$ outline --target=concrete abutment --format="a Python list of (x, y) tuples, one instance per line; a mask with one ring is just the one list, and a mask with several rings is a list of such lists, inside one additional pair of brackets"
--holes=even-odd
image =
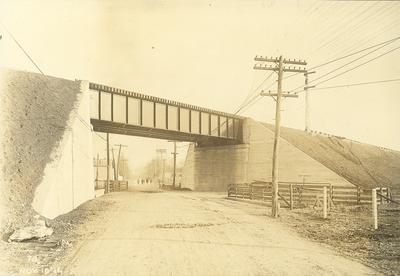
[[(260, 123), (250, 118), (245, 118), (243, 125), (243, 144), (236, 145), (205, 147), (196, 147), (194, 144), (190, 146), (183, 171), (183, 180), (182, 187), (198, 191), (226, 191), (227, 187), (230, 183), (250, 183), (255, 180), (267, 181), (271, 181), (272, 161), (272, 156), (274, 136), (273, 132)], [(285, 140), (281, 138), (280, 148), (279, 177), (279, 181), (298, 182), (302, 181), (302, 175), (307, 175), (306, 182), (328, 182), (334, 185), (353, 185), (346, 180)]]

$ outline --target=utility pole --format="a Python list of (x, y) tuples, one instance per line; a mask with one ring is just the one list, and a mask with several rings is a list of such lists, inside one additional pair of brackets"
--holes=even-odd
[(100, 166), (99, 162), (100, 164), (99, 159), (99, 154), (97, 154), (96, 165), (96, 177), (95, 182), (96, 180), (96, 189), (98, 189), (99, 175), (99, 164)]
[(173, 142), (174, 144), (174, 152), (170, 153), (174, 155), (173, 170), (173, 187), (175, 190), (176, 180), (176, 163), (177, 153), (178, 155), (177, 150), (176, 141), (170, 141), (168, 142)]
[(114, 148), (111, 149), (112, 153), (112, 160), (113, 158), (112, 163), (114, 175), (114, 181), (118, 180), (117, 179), (116, 166), (114, 154)]
[(157, 149), (156, 152), (159, 153), (160, 153), (160, 160), (162, 164), (162, 186), (164, 186), (165, 182), (164, 183), (165, 179), (165, 159), (163, 159), (163, 154), (167, 153), (166, 152), (166, 149)]
[(283, 67), (287, 64), (292, 65), (304, 65), (308, 64), (304, 61), (298, 60), (290, 60), (285, 59), (281, 56), (278, 58), (274, 58), (262, 57), (256, 56), (254, 60), (257, 61), (274, 63), (276, 65), (268, 65), (256, 64), (253, 68), (256, 70), (268, 70), (273, 71), (278, 73), (278, 85), (276, 94), (270, 92), (266, 93), (262, 92), (261, 95), (264, 96), (271, 96), (276, 102), (275, 130), (274, 140), (274, 144), (272, 162), (272, 217), (277, 218), (279, 215), (279, 190), (278, 173), (279, 155), (280, 125), (281, 117), (280, 113), (281, 109), (281, 101), (282, 97), (297, 97), (297, 95), (282, 92), (282, 81), (284, 72), (299, 72), (304, 73), (307, 71), (303, 68), (299, 68)]
[(117, 180), (119, 180), (118, 178), (119, 178), (120, 158), (121, 152), (121, 148), (124, 147), (128, 147), (127, 145), (119, 144), (115, 144), (115, 146), (119, 146), (118, 156), (116, 168), (117, 175)]
[(312, 88), (316, 86), (308, 86), (308, 75), (311, 74), (315, 73), (315, 71), (311, 71), (311, 72), (306, 71), (304, 74), (305, 78), (305, 88), (304, 86), (305, 94), (305, 131), (308, 132), (310, 131), (310, 111), (309, 92), (309, 88)]
[(306, 177), (312, 176), (308, 174), (300, 174), (298, 175), (302, 177), (302, 181), (303, 187), (305, 184)]
[(110, 163), (109, 148), (109, 135), (108, 131), (106, 135), (107, 145), (107, 156), (106, 154), (107, 158), (107, 178), (105, 190), (105, 193), (107, 193), (109, 192), (110, 180), (110, 170), (109, 172), (110, 167)]

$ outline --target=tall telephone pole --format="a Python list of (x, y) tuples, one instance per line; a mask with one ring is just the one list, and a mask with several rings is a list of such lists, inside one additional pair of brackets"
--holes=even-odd
[(310, 111), (309, 92), (309, 88), (312, 88), (316, 86), (308, 86), (308, 75), (311, 74), (315, 73), (315, 71), (311, 71), (311, 72), (306, 71), (304, 74), (305, 78), (305, 88), (304, 86), (305, 94), (305, 131), (308, 132), (310, 131)]
[(123, 147), (129, 147), (126, 145), (120, 144), (116, 144), (114, 145), (119, 147), (117, 162), (116, 168), (117, 176), (117, 180), (120, 180), (118, 179), (119, 177), (120, 161), (121, 149)]
[(167, 141), (169, 142), (173, 142), (174, 144), (174, 151), (170, 154), (174, 155), (173, 168), (173, 187), (175, 190), (176, 182), (176, 165), (177, 153), (178, 155), (177, 151), (177, 147), (176, 143), (178, 142), (175, 141)]
[(106, 135), (107, 147), (106, 145), (107, 155), (107, 178), (105, 190), (105, 193), (107, 193), (109, 192), (110, 182), (110, 164), (109, 147), (109, 134), (107, 131)]
[(284, 72), (299, 72), (304, 73), (307, 71), (303, 68), (294, 68), (283, 66), (286, 65), (304, 65), (308, 64), (304, 61), (298, 60), (290, 60), (285, 59), (281, 56), (278, 58), (272, 58), (256, 56), (253, 60), (257, 61), (273, 63), (276, 65), (268, 65), (257, 64), (252, 67), (256, 70), (268, 70), (273, 71), (278, 73), (278, 85), (276, 94), (270, 92), (266, 93), (262, 92), (261, 95), (264, 96), (271, 96), (276, 102), (275, 130), (272, 166), (272, 216), (276, 218), (279, 216), (279, 189), (278, 174), (279, 152), (280, 129), (281, 113), (280, 115), (281, 107), (281, 101), (282, 97), (297, 97), (297, 95), (282, 92), (282, 81)]
[(165, 184), (165, 160), (162, 155), (166, 153), (166, 149), (156, 149), (156, 152), (159, 153), (160, 153), (160, 159), (162, 166), (162, 186), (166, 185)]

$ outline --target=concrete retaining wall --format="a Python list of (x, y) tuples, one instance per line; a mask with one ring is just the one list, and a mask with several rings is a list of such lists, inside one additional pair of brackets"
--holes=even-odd
[[(229, 183), (250, 183), (255, 180), (271, 181), (272, 157), (274, 133), (263, 125), (251, 119), (245, 119), (243, 126), (243, 134), (244, 144), (239, 145), (207, 147), (196, 147), (193, 145), (189, 148), (187, 157), (183, 171), (183, 182), (182, 187), (184, 187), (199, 191), (226, 191), (226, 188)], [(288, 181), (299, 182), (303, 179), (301, 175), (307, 175), (306, 182), (328, 182), (334, 185), (352, 185), (340, 176), (312, 158), (282, 138), (280, 144), (279, 175), (279, 181)]]
[(227, 185), (230, 183), (242, 183), (246, 181), (247, 167), (248, 145), (243, 144), (241, 145), (218, 146), (212, 147), (195, 147), (192, 145), (189, 149), (183, 172), (182, 187), (188, 188), (199, 191), (226, 191)]
[(2, 150), (0, 176), (0, 232), (7, 233), (30, 223), (33, 217), (37, 212), (47, 217), (51, 218), (69, 211), (94, 196), (94, 187), (93, 180), (91, 128), (89, 118), (89, 102), (88, 83), (47, 76), (36, 73), (0, 68), (0, 93), (2, 102), (0, 106), (0, 145)]
[(86, 201), (94, 197), (92, 146), (89, 109), (89, 83), (86, 81), (81, 81), (80, 90), (74, 109), (70, 114), (70, 118), (61, 141), (51, 154), (51, 162), (46, 165), (43, 178), (39, 186), (37, 187), (32, 205), (37, 212), (46, 217), (52, 218), (70, 211)]

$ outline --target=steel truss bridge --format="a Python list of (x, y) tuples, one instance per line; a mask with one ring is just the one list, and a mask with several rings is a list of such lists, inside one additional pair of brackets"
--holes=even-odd
[(90, 116), (94, 131), (101, 132), (145, 137), (181, 141), (197, 142), (200, 145), (222, 145), (237, 144), (242, 142), (242, 131), (243, 117), (196, 106), (147, 95), (107, 86), (94, 83), (89, 83), (90, 95)]

